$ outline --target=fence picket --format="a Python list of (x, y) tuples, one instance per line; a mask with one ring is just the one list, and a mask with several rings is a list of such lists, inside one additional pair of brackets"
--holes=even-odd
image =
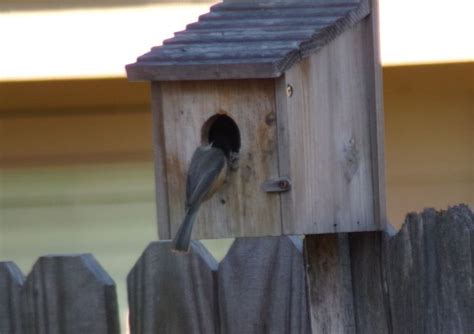
[(24, 281), (24, 277), (20, 270), (15, 263), (9, 261), (7, 262), (0, 262), (0, 333), (21, 333), (21, 291)]
[(113, 281), (91, 254), (76, 255), (43, 256), (38, 259), (31, 272), (26, 278), (22, 293), (23, 329), (25, 333), (50, 334), (116, 334), (120, 332), (118, 316), (118, 311), (115, 285)]
[(388, 278), (393, 330), (393, 334), (404, 333), (474, 333), (474, 297), (473, 277), (474, 221), (472, 212), (465, 206), (461, 205), (438, 213), (432, 209), (424, 211), (421, 215), (415, 214), (408, 215), (406, 222), (399, 233), (388, 241), (388, 259), (389, 267)]
[(310, 333), (310, 328), (306, 292), (305, 269), (302, 251), (302, 242), (300, 238), (283, 236), (277, 237), (240, 238), (235, 240), (228, 253), (219, 266), (218, 278), (221, 325), (221, 333), (231, 334), (281, 333)]
[(182, 254), (171, 251), (171, 241), (160, 241), (150, 243), (129, 274), (127, 279), (130, 314), (129, 319), (131, 334), (166, 333), (180, 334), (195, 333), (211, 334), (216, 332), (218, 318), (214, 276), (217, 269), (217, 263), (200, 242), (192, 241), (190, 252), (186, 254)]

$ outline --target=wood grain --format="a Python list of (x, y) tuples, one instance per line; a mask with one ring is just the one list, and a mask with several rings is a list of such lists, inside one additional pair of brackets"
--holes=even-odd
[(356, 324), (356, 332), (367, 334), (390, 334), (390, 317), (389, 302), (385, 272), (386, 268), (384, 260), (386, 256), (385, 245), (384, 243), (387, 237), (383, 232), (361, 232), (357, 233), (350, 233), (348, 237), (350, 255), (352, 289), (354, 304), (354, 312)]
[[(294, 87), (287, 85), (285, 76), (275, 79), (275, 93), (277, 121), (278, 155), (278, 159), (279, 173), (280, 177), (288, 179), (292, 183), (291, 174), (292, 158), (297, 156), (290, 149), (290, 134), (289, 123), (287, 94), (288, 88), (292, 92)], [(294, 222), (294, 211), (295, 207), (293, 204), (294, 195), (290, 193), (280, 194), (281, 222), (281, 228), (283, 234), (296, 229), (288, 227)], [(293, 192), (302, 190), (297, 188), (292, 190)]]
[(253, 42), (275, 40), (296, 40), (310, 37), (314, 33), (314, 29), (310, 29), (306, 27), (295, 27), (290, 30), (262, 29), (256, 29), (250, 33), (240, 30), (215, 31), (197, 32), (177, 32), (173, 38), (164, 41), (163, 44), (184, 44), (197, 42), (206, 43), (212, 42), (216, 43), (229, 42)]
[(226, 1), (224, 5), (214, 5), (211, 12), (200, 17), (201, 21), (217, 20), (223, 20), (227, 21), (244, 17), (245, 19), (256, 18), (261, 20), (271, 18), (282, 18), (321, 17), (331, 17), (335, 15), (339, 15), (346, 14), (350, 10), (354, 8), (356, 4), (348, 2), (341, 3), (337, 6), (324, 5), (316, 6), (305, 6), (302, 11), (302, 6), (307, 5), (297, 4), (297, 3), (292, 6), (285, 6), (284, 2), (270, 2), (264, 5), (259, 4), (252, 6), (248, 6), (248, 4), (233, 6), (229, 6), (230, 1)]
[[(276, 78), (304, 57), (316, 52), (369, 14), (368, 0), (335, 3), (311, 2), (286, 3), (282, 2), (258, 3), (233, 3), (225, 2), (211, 7), (210, 13), (200, 16), (198, 22), (187, 25), (186, 30), (178, 33), (177, 39), (169, 39), (162, 46), (156, 47), (146, 54), (138, 58), (136, 63), (127, 65), (128, 79), (135, 80), (170, 81), (177, 80), (236, 79)], [(312, 30), (311, 34), (285, 35), (277, 32), (294, 30), (296, 26)], [(239, 31), (241, 36), (231, 35)], [(208, 35), (217, 32), (220, 36)]]
[[(194, 80), (216, 80), (225, 79), (229, 77), (233, 79), (263, 78), (267, 79), (272, 72), (272, 77), (279, 77), (282, 73), (273, 62), (272, 58), (253, 58), (248, 60), (251, 64), (246, 63), (242, 64), (240, 60), (230, 59), (224, 60), (220, 63), (212, 60), (211, 65), (204, 63), (198, 64), (194, 61), (190, 61), (186, 62), (182, 61), (167, 62), (160, 65), (160, 67), (156, 67), (153, 62), (145, 63), (141, 63), (138, 65), (132, 64), (127, 66), (127, 75), (129, 80), (159, 80), (159, 78), (165, 78), (169, 81), (187, 80), (191, 77)], [(180, 69), (179, 73), (176, 68)]]
[(347, 234), (330, 234), (326, 235), (316, 235), (306, 236), (304, 246), (307, 268), (311, 314), (312, 333), (337, 333), (342, 334), (356, 333), (356, 328), (351, 273), (350, 252)]
[(473, 263), (474, 255), (474, 216), (471, 210), (465, 206), (457, 206), (442, 212), (437, 212), (432, 209), (425, 210), (421, 215), (415, 214), (408, 215), (407, 219), (400, 232), (388, 241), (388, 262), (389, 266), (388, 277), (393, 333), (472, 333), (474, 329), (474, 290), (472, 282), (474, 275)]
[(170, 228), (169, 205), (170, 205), (168, 194), (168, 180), (166, 160), (165, 131), (162, 108), (162, 99), (161, 86), (157, 83), (151, 83), (151, 97), (152, 119), (153, 140), (155, 176), (155, 191), (156, 201), (157, 223), (159, 239), (172, 239)]
[[(185, 189), (187, 169), (193, 152), (201, 143), (201, 128), (208, 119), (217, 114), (224, 114), (232, 118), (239, 128), (241, 141), (239, 168), (228, 173), (226, 183), (211, 199), (202, 204), (194, 230), (193, 238), (199, 239), (240, 236), (281, 235), (280, 203), (279, 194), (267, 194), (261, 190), (262, 183), (268, 179), (278, 178), (278, 159), (276, 129), (274, 84), (272, 80), (243, 80), (241, 81), (165, 82), (152, 88), (156, 90), (161, 89), (161, 108), (154, 113), (162, 113), (166, 156), (166, 172), (168, 189), (169, 217), (171, 236), (176, 232), (184, 216)], [(166, 223), (160, 222), (160, 230), (166, 230)], [(168, 235), (159, 233), (161, 238), (168, 238)], [(162, 197), (157, 198), (162, 201)]]
[[(132, 270), (128, 278), (130, 313), (130, 327), (133, 333), (310, 333), (394, 333), (471, 333), (474, 329), (473, 279), (474, 275), (474, 214), (466, 205), (460, 205), (444, 211), (426, 210), (421, 214), (409, 214), (403, 228), (392, 238), (381, 232), (314, 235), (306, 236), (302, 256), (302, 240), (295, 236), (240, 238), (235, 241), (220, 266), (199, 242), (193, 240), (190, 254), (171, 253), (169, 241), (151, 243)], [(12, 262), (0, 262), (0, 321), (2, 333), (119, 333), (115, 288), (113, 282), (91, 255), (41, 256), (26, 279)]]
[(305, 268), (302, 253), (302, 240), (296, 237), (283, 237), (237, 238), (228, 253), (219, 266), (219, 294), (221, 325), (221, 333), (236, 334), (244, 333), (249, 334), (272, 333), (310, 333), (310, 326), (306, 291)]
[(21, 291), (24, 281), (24, 277), (22, 273), (15, 263), (7, 261), (9, 262), (0, 262), (0, 333), (11, 333), (20, 334), (22, 321), (21, 312)]
[(274, 18), (260, 18), (256, 17), (247, 19), (244, 15), (240, 15), (240, 19), (236, 20), (205, 20), (187, 25), (187, 29), (200, 30), (202, 29), (206, 31), (212, 29), (221, 30), (229, 28), (254, 29), (259, 29), (276, 26), (285, 27), (290, 27), (298, 25), (316, 27), (326, 26), (332, 23), (342, 16), (335, 15), (330, 17), (320, 17), (315, 15), (314, 17), (304, 17), (304, 10), (301, 10), (301, 17), (292, 17), (286, 18), (282, 16)]
[(374, 196), (374, 215), (375, 221), (383, 230), (387, 229), (386, 194), (385, 167), (385, 140), (384, 121), (383, 98), (383, 87), (382, 68), (380, 51), (379, 18), (378, 0), (370, 0), (371, 8), (371, 15), (364, 20), (368, 27), (367, 38), (365, 46), (369, 52), (367, 56), (373, 68), (368, 70), (373, 74), (366, 79), (372, 94), (368, 95), (370, 107), (370, 126), (372, 173)]
[(190, 252), (186, 254), (171, 252), (171, 241), (151, 242), (129, 274), (127, 279), (130, 314), (129, 318), (131, 334), (165, 333), (176, 334), (198, 333), (207, 334), (217, 333), (217, 304), (214, 278), (217, 267), (217, 263), (202, 245), (196, 241), (192, 241)]
[(91, 254), (87, 254), (81, 255), (45, 256), (39, 258), (25, 282), (22, 293), (23, 329), (25, 333), (50, 334), (80, 334), (84, 333), (111, 334), (116, 334), (120, 333), (115, 285), (113, 281)]
[(358, 4), (361, 0), (353, 0), (333, 1), (329, 2), (326, 0), (317, 0), (309, 2), (295, 2), (289, 1), (281, 2), (277, 1), (259, 2), (254, 2), (243, 0), (224, 0), (225, 6), (220, 4), (216, 4), (211, 8), (217, 11), (231, 11), (254, 10), (256, 9), (260, 10), (267, 9), (269, 10), (276, 9), (315, 8), (342, 7), (346, 7), (350, 5)]
[[(309, 234), (379, 230), (381, 226), (374, 216), (374, 196), (378, 195), (374, 190), (374, 170), (376, 162), (372, 158), (375, 148), (371, 146), (371, 128), (376, 126), (369, 114), (375, 112), (367, 97), (375, 94), (373, 85), (373, 64), (367, 54), (373, 52), (367, 45), (369, 30), (368, 21), (364, 20), (338, 37), (319, 52), (305, 59), (286, 72), (284, 81), (277, 84), (277, 105), (286, 108), (287, 125), (283, 119), (278, 128), (279, 132), (280, 151), (288, 149), (279, 155), (289, 160), (289, 164), (284, 162), (280, 164), (280, 174), (289, 176), (293, 184), (292, 191), (282, 194), (283, 211), (294, 212), (290, 219), (286, 218), (283, 222), (285, 234)], [(281, 89), (288, 85), (292, 86), (292, 96)], [(278, 111), (279, 116), (286, 112)]]
[(289, 52), (297, 49), (298, 42), (274, 42), (266, 44), (262, 42), (253, 42), (248, 48), (244, 45), (240, 46), (233, 43), (210, 43), (197, 46), (179, 45), (168, 44), (166, 49), (161, 50), (159, 53), (142, 56), (140, 60), (144, 62), (159, 61), (167, 62), (184, 61), (198, 61), (203, 60), (207, 61), (232, 59), (239, 58), (248, 58), (255, 59), (260, 58), (283, 57)]

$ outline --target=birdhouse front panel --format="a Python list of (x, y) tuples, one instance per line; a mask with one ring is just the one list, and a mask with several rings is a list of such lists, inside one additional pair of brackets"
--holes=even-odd
[[(238, 154), (236, 165), (228, 169), (224, 184), (215, 195), (203, 203), (199, 211), (192, 237), (199, 239), (238, 236), (281, 235), (280, 198), (278, 194), (270, 194), (263, 191), (261, 187), (266, 180), (279, 177), (278, 160), (275, 91), (274, 80), (225, 80), (223, 81), (187, 81), (163, 82), (153, 85), (153, 96), (157, 98), (155, 114), (157, 121), (154, 125), (156, 133), (163, 135), (162, 154), (156, 164), (164, 164), (166, 184), (162, 186), (161, 192), (166, 191), (167, 196), (159, 195), (159, 199), (167, 201), (167, 213), (163, 214), (166, 210), (159, 211), (160, 227), (160, 237), (167, 239), (175, 234), (183, 219), (185, 212), (187, 173), (194, 152), (198, 146), (213, 142), (212, 133), (217, 127), (222, 126), (225, 134), (233, 144)], [(236, 127), (226, 127), (226, 121), (234, 123)]]

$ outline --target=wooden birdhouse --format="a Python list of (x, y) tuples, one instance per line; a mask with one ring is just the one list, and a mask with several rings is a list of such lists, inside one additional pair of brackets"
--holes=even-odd
[(195, 22), (127, 67), (129, 80), (151, 80), (154, 140), (156, 163), (156, 185), (159, 232), (161, 239), (172, 239), (184, 216), (187, 169), (194, 151), (199, 145), (212, 142), (215, 129), (225, 132), (239, 157), (238, 167), (228, 172), (224, 186), (201, 207), (193, 234), (195, 239), (292, 234), (311, 234), (381, 230), (385, 219), (383, 140), (383, 119), (381, 95), (380, 68), (377, 43), (376, 11), (368, 0), (338, 2), (334, 1), (219, 3)]

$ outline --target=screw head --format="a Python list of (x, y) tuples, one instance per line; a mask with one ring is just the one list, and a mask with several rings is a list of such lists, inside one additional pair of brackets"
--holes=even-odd
[(286, 92), (288, 97), (291, 97), (293, 94), (293, 88), (289, 83), (286, 88)]
[(286, 180), (280, 180), (278, 183), (279, 188), (285, 190), (289, 188), (289, 182)]

